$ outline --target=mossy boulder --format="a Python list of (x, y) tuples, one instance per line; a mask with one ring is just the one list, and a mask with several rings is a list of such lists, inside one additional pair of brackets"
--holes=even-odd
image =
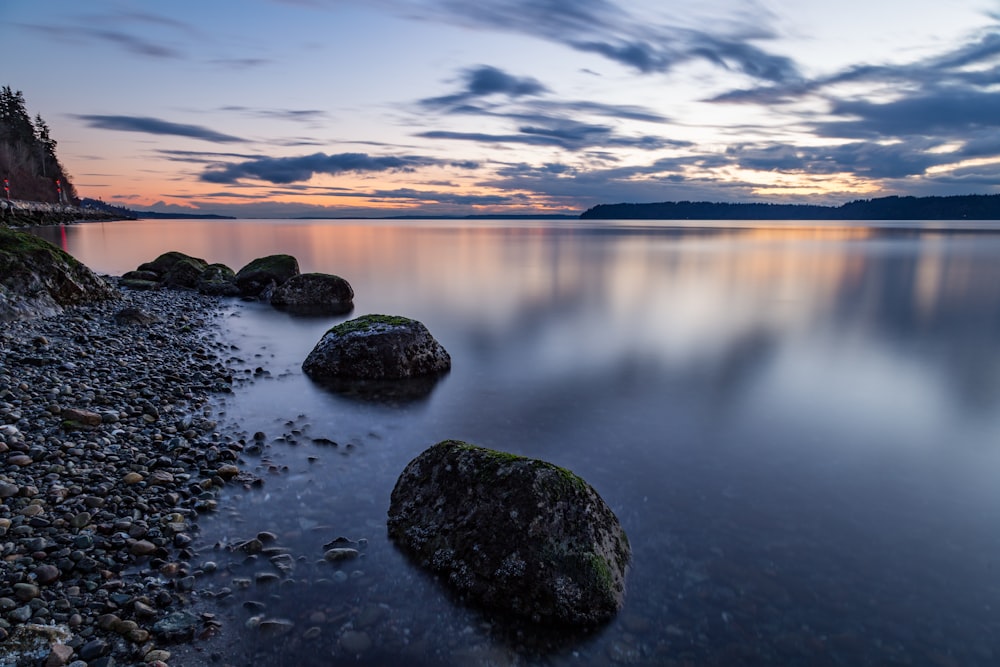
[(626, 573), (631, 554), (630, 544), (616, 516), (594, 489), (574, 473), (549, 463), (450, 440), (431, 446), (407, 465), (392, 491), (387, 525), (390, 538), (422, 567), (435, 573), (455, 592), (470, 604), (510, 613), (534, 623), (591, 627), (609, 621), (623, 606)]
[(10, 321), (57, 314), (66, 306), (117, 298), (118, 294), (111, 285), (74, 258), (57, 247), (33, 235), (0, 227), (0, 321)]
[(293, 276), (274, 290), (270, 299), (271, 304), (278, 308), (301, 314), (330, 315), (347, 313), (353, 309), (354, 292), (347, 280), (336, 275), (319, 273), (307, 273)]
[(270, 288), (279, 286), (292, 277), (300, 273), (298, 262), (293, 256), (285, 254), (277, 254), (256, 259), (239, 270), (236, 275), (236, 282), (243, 296), (250, 297), (257, 297)]
[(137, 270), (155, 274), (162, 281), (167, 274), (180, 262), (193, 261), (197, 264), (201, 265), (203, 271), (207, 265), (207, 261), (197, 258), (178, 251), (169, 251), (158, 256), (155, 260), (141, 264)]
[(174, 263), (162, 277), (162, 281), (165, 286), (174, 288), (195, 289), (201, 276), (208, 266), (206, 261), (191, 257), (186, 257)]
[(328, 330), (307, 357), (302, 366), (305, 373), (314, 379), (381, 380), (396, 380), (439, 375), (448, 371), (451, 365), (450, 356), (421, 322), (403, 317), (382, 315), (366, 315), (342, 323)]
[(236, 273), (229, 267), (219, 262), (208, 266), (199, 276), (196, 287), (199, 293), (216, 296), (239, 296), (240, 290), (236, 283)]

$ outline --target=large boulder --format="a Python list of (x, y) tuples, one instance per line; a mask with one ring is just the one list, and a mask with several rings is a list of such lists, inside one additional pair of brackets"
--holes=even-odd
[(380, 315), (366, 315), (342, 323), (328, 330), (307, 357), (302, 366), (305, 373), (314, 379), (379, 380), (393, 380), (439, 375), (449, 370), (451, 365), (450, 356), (421, 322), (403, 317)]
[(200, 275), (197, 281), (196, 288), (200, 293), (215, 296), (239, 296), (240, 290), (236, 283), (236, 274), (232, 269), (222, 263), (216, 263), (208, 266)]
[(432, 446), (409, 463), (394, 486), (388, 516), (388, 533), (398, 546), (423, 567), (435, 573), (469, 603), (514, 614), (537, 624), (592, 626), (606, 622), (623, 606), (625, 577), (631, 554), (630, 544), (614, 513), (591, 486), (569, 471), (545, 462), (495, 451), (457, 441), (445, 441)]
[(273, 291), (270, 301), (273, 306), (295, 313), (323, 315), (343, 314), (353, 310), (354, 291), (348, 281), (336, 275), (317, 273), (307, 273), (293, 276)]
[(198, 285), (199, 279), (208, 266), (206, 261), (191, 257), (187, 257), (173, 264), (169, 270), (162, 277), (162, 281), (165, 286), (175, 288), (195, 289)]
[(202, 259), (193, 257), (184, 253), (177, 251), (170, 251), (162, 254), (152, 261), (141, 264), (136, 270), (154, 274), (162, 281), (167, 274), (180, 262), (188, 262), (193, 260), (196, 264), (201, 265), (203, 271), (208, 263)]
[(292, 255), (282, 254), (257, 258), (239, 270), (236, 275), (236, 282), (243, 296), (250, 297), (256, 297), (272, 286), (279, 286), (292, 277), (300, 273), (297, 260)]
[(199, 278), (208, 266), (206, 261), (178, 251), (170, 251), (162, 254), (152, 261), (141, 264), (135, 271), (126, 272), (119, 281), (122, 286), (137, 290), (156, 289), (162, 287), (189, 289), (195, 289), (198, 284)]
[(108, 283), (70, 255), (53, 245), (33, 235), (0, 227), (0, 321), (10, 321), (57, 314), (66, 306), (95, 301), (118, 298), (118, 293)]

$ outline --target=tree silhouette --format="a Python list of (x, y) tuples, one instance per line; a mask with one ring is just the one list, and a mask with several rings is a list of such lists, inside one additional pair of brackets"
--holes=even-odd
[(34, 122), (28, 113), (23, 93), (5, 85), (0, 90), (0, 177), (8, 179), (11, 198), (54, 203), (59, 202), (59, 191), (61, 187), (63, 202), (78, 203), (77, 195), (68, 175), (56, 155), (56, 142), (51, 136), (49, 127), (40, 114), (36, 114)]

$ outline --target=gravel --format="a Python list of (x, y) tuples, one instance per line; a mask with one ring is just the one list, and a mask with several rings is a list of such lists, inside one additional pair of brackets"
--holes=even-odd
[(45, 664), (166, 664), (170, 644), (211, 630), (212, 619), (188, 614), (180, 624), (169, 622), (199, 597), (190, 548), (199, 514), (215, 510), (219, 493), (226, 484), (257, 484), (252, 475), (240, 469), (242, 442), (220, 436), (213, 418), (214, 394), (231, 391), (234, 372), (221, 361), (229, 350), (219, 340), (220, 300), (191, 292), (161, 290), (145, 292), (121, 291), (121, 300), (76, 307), (49, 318), (0, 325), (0, 475), (0, 665)]

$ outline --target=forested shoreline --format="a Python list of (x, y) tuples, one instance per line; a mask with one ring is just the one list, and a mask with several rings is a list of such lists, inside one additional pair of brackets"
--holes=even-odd
[(849, 202), (839, 206), (827, 206), (802, 204), (679, 202), (603, 204), (591, 208), (580, 215), (581, 219), (709, 220), (1000, 220), (1000, 195), (963, 195), (957, 196), (904, 197), (893, 196)]

